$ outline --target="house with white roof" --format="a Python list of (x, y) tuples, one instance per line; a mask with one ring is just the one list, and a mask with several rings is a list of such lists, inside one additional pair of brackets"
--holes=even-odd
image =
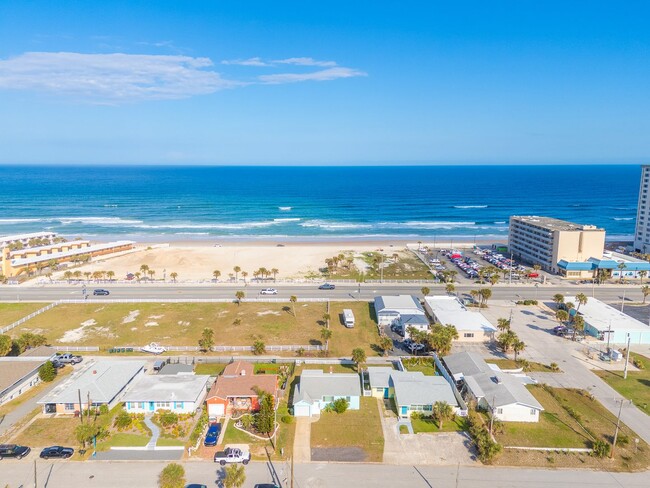
[(377, 296), (374, 300), (374, 306), (378, 324), (381, 326), (389, 325), (390, 326), (396, 325), (401, 328), (406, 338), (409, 338), (408, 328), (413, 327), (421, 331), (427, 331), (429, 327), (429, 321), (423, 308), (418, 299), (411, 295), (397, 295), (395, 296)]
[(459, 337), (457, 340), (467, 342), (478, 341), (490, 341), (494, 339), (497, 328), (491, 324), (489, 320), (479, 311), (469, 310), (456, 296), (433, 296), (425, 297), (424, 307), (434, 321), (444, 325), (452, 325), (457, 329)]
[(458, 413), (459, 404), (452, 386), (444, 377), (440, 376), (425, 375), (421, 372), (398, 371), (388, 367), (368, 367), (368, 374), (372, 395), (379, 398), (393, 398), (397, 407), (398, 417), (409, 418), (414, 411), (426, 415), (432, 415), (433, 405), (437, 402), (445, 402), (453, 407)]
[(595, 298), (589, 297), (586, 304), (582, 304), (578, 307), (578, 301), (575, 297), (573, 301), (577, 308), (570, 311), (572, 315), (577, 314), (582, 315), (585, 323), (584, 330), (585, 333), (602, 340), (607, 341), (612, 345), (616, 344), (621, 345), (626, 345), (628, 334), (629, 334), (631, 344), (650, 344), (650, 325), (646, 324)]
[(544, 410), (542, 406), (524, 385), (521, 378), (503, 372), (495, 365), (488, 364), (476, 353), (462, 352), (443, 357), (443, 363), (447, 370), (456, 381), (461, 392), (466, 401), (475, 401), (479, 408), (493, 412), (495, 418), (502, 421), (517, 422), (538, 422), (540, 412)]
[(193, 413), (201, 406), (207, 394), (207, 386), (209, 375), (178, 374), (172, 375), (159, 375), (143, 375), (125, 395), (123, 399), (125, 410), (130, 413), (152, 413), (159, 410), (169, 410), (176, 413)]
[(359, 410), (360, 406), (361, 389), (360, 378), (358, 374), (348, 373), (325, 373), (321, 370), (305, 370), (301, 373), (299, 383), (295, 386), (293, 394), (293, 409), (295, 417), (309, 417), (317, 415), (329, 404), (340, 398), (344, 398), (349, 402), (348, 410)]
[[(77, 373), (57, 386), (43, 397), (37, 403), (43, 406), (43, 413), (74, 414), (88, 408), (88, 400), (93, 408), (106, 405), (111, 409), (118, 404), (122, 396), (129, 386), (144, 373), (145, 361), (121, 360), (98, 360), (87, 365), (83, 371)], [(81, 404), (78, 400), (81, 396)]]

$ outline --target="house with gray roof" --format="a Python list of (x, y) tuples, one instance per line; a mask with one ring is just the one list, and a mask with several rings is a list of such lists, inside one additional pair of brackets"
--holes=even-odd
[(361, 389), (360, 378), (358, 374), (348, 373), (325, 373), (321, 370), (305, 370), (301, 373), (299, 382), (294, 389), (293, 396), (293, 404), (294, 416), (301, 417), (308, 417), (319, 415), (320, 411), (337, 399), (344, 398), (349, 402), (348, 410), (359, 410), (360, 406)]
[(446, 402), (459, 412), (459, 404), (451, 384), (442, 376), (425, 375), (421, 372), (398, 371), (388, 367), (368, 367), (368, 374), (372, 395), (379, 398), (393, 398), (397, 407), (398, 415), (402, 418), (409, 418), (414, 411), (426, 415), (432, 415), (433, 405), (437, 402)]
[(405, 337), (409, 338), (408, 327), (414, 327), (418, 330), (426, 331), (429, 327), (429, 322), (424, 309), (417, 298), (411, 295), (397, 295), (393, 296), (377, 296), (374, 300), (374, 306), (379, 326), (383, 326), (387, 325), (401, 328)]
[[(37, 403), (43, 406), (43, 413), (70, 414), (87, 409), (89, 400), (92, 407), (98, 407), (102, 405), (106, 405), (111, 408), (118, 404), (126, 389), (138, 378), (144, 374), (145, 361), (124, 360), (99, 360), (95, 362), (90, 362), (82, 371), (75, 373), (44, 396)], [(81, 398), (81, 405), (79, 401), (79, 394)]]
[(539, 413), (545, 409), (525, 386), (521, 378), (501, 371), (496, 365), (490, 365), (475, 353), (461, 352), (444, 357), (443, 362), (449, 373), (455, 380), (465, 399), (475, 401), (478, 407), (493, 412), (495, 418), (502, 421), (531, 422), (539, 422)]
[(168, 410), (178, 413), (193, 413), (200, 407), (207, 394), (207, 385), (210, 375), (177, 374), (159, 375), (144, 375), (130, 388), (123, 398), (126, 411), (130, 413), (152, 413), (158, 410)]

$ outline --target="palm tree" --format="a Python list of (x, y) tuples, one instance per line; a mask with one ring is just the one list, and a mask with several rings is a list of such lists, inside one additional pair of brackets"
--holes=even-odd
[(323, 321), (324, 321), (327, 328), (329, 328), (331, 317), (332, 316), (328, 313), (324, 313), (322, 317)]
[(539, 275), (539, 273), (541, 269), (542, 268), (540, 264), (535, 264), (534, 266), (533, 264), (533, 268)]
[(115, 276), (115, 272), (109, 270), (109, 271), (106, 272), (106, 275), (109, 280), (112, 281)]
[(442, 430), (443, 426), (443, 422), (449, 420), (453, 419), (454, 415), (454, 409), (447, 402), (441, 401), (436, 401), (432, 407), (432, 413), (434, 417), (439, 425), (439, 429)]
[(289, 301), (291, 302), (292, 306), (292, 310), (294, 317), (296, 317), (295, 304), (297, 301), (297, 296), (293, 295), (291, 295)]
[(481, 299), (481, 305), (483, 305), (483, 303), (486, 307), (489, 299), (492, 295), (492, 290), (488, 288), (484, 288), (479, 290), (479, 295)]
[(477, 290), (472, 290), (471, 289), (470, 294), (476, 303), (477, 302), (479, 297), (479, 291)]
[(556, 313), (556, 318), (560, 323), (564, 322), (568, 320), (569, 316), (568, 312), (565, 310), (558, 310)]
[(575, 340), (576, 334), (578, 331), (582, 333), (584, 331), (585, 321), (583, 316), (581, 315), (576, 315), (573, 320), (573, 327), (574, 329), (573, 340)]
[(583, 293), (579, 293), (576, 295), (576, 299), (578, 303), (578, 305), (576, 311), (577, 312), (578, 312), (581, 305), (586, 305), (588, 301), (588, 297)]
[(246, 284), (246, 277), (248, 276), (248, 272), (244, 271), (242, 271), (241, 274), (245, 284)]
[(452, 283), (448, 283), (447, 285), (446, 283), (445, 289), (446, 293), (450, 295), (454, 293), (455, 289), (455, 285)]
[(178, 276), (178, 273), (176, 272), (172, 272), (171, 274), (170, 272), (170, 277), (174, 283), (175, 283)]
[(238, 306), (239, 306), (241, 302), (245, 297), (245, 292), (240, 290), (235, 293), (235, 295), (237, 302)]
[[(63, 278), (69, 282), (72, 278), (73, 277), (73, 273), (72, 272), (68, 270), (63, 273)], [(644, 297), (645, 299), (645, 296)]]
[(91, 272), (87, 271), (83, 273), (83, 274), (86, 279), (86, 281), (89, 281), (92, 274)]
[(235, 273), (235, 282), (239, 281), (238, 280), (238, 273), (241, 271), (241, 267), (239, 266), (234, 266), (233, 270)]
[(516, 340), (512, 345), (512, 346), (514, 353), (514, 359), (516, 363), (518, 357), (518, 353), (522, 352), (525, 349), (526, 345), (523, 341), (519, 340)]
[(645, 285), (641, 287), (641, 291), (643, 295), (643, 302), (645, 305), (647, 296), (650, 295), (650, 286), (646, 285)]
[(360, 365), (366, 361), (366, 354), (363, 348), (355, 348), (352, 352), (352, 361), (356, 364), (357, 372), (361, 371), (360, 370)]
[(225, 488), (241, 488), (244, 484), (246, 479), (244, 466), (234, 463), (228, 466), (225, 470), (225, 476), (223, 480), (223, 484)]
[(276, 268), (272, 268), (271, 271), (272, 275), (273, 273), (273, 278), (274, 282), (276, 281), (276, 277), (279, 272), (280, 271)]
[(152, 281), (155, 274), (155, 270), (151, 269), (149, 269), (148, 272), (149, 276)]
[(454, 270), (450, 270), (448, 273), (449, 278), (451, 283), (454, 283), (456, 275), (458, 274), (458, 272)]
[(141, 277), (141, 273), (139, 272), (135, 272), (134, 275), (138, 282), (140, 281)]
[(552, 299), (556, 304), (558, 306), (562, 303), (564, 303), (564, 297), (562, 294), (558, 293), (554, 295)]
[(510, 330), (510, 320), (508, 319), (503, 318), (499, 318), (497, 327), (499, 331), (504, 332)]
[(383, 335), (380, 339), (379, 347), (382, 349), (384, 357), (385, 356), (386, 356), (390, 350), (392, 350), (393, 346), (393, 342), (391, 338), (385, 335)]
[(212, 273), (215, 280), (218, 280), (221, 275), (221, 272), (218, 270), (214, 270), (213, 273)]
[(626, 265), (624, 262), (620, 262), (617, 266), (617, 267), (619, 271), (619, 283), (622, 283), (623, 279), (623, 269), (627, 268), (626, 267)]
[(425, 297), (429, 295), (431, 289), (425, 286), (421, 288), (421, 292)]
[(321, 330), (320, 334), (323, 341), (325, 341), (326, 350), (328, 350), (329, 346), (329, 341), (332, 336), (332, 330), (327, 328), (321, 328)]
[(512, 331), (512, 330), (508, 330), (500, 334), (497, 338), (497, 342), (502, 349), (504, 353), (507, 353), (510, 349), (518, 340), (517, 334)]
[(498, 283), (498, 282), (500, 278), (498, 274), (496, 273), (492, 273), (489, 279), (491, 286), (493, 286)]
[(642, 270), (638, 272), (638, 275), (640, 279), (640, 284), (644, 283), (643, 282), (643, 278), (647, 275), (648, 272), (646, 270)]
[(142, 274), (142, 275), (146, 277), (148, 273), (149, 269), (149, 266), (145, 264), (142, 264), (140, 267), (140, 271)]
[(74, 278), (77, 279), (81, 279), (82, 273), (80, 270), (75, 270), (73, 273)]

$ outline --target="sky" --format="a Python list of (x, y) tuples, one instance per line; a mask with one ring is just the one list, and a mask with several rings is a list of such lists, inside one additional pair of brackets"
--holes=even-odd
[(345, 1), (130, 1), (0, 0), (0, 164), (270, 164), (277, 165), (650, 163), (650, 4), (646, 1), (423, 1), (419, 2)]

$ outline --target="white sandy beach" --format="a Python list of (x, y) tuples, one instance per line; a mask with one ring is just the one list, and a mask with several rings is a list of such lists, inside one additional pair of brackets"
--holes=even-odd
[[(380, 250), (389, 256), (406, 250), (407, 242), (348, 242), (306, 243), (284, 243), (280, 246), (276, 243), (230, 243), (216, 246), (211, 243), (186, 241), (165, 245), (157, 244), (150, 247), (146, 244), (138, 244), (137, 251), (113, 257), (107, 256), (75, 269), (82, 272), (105, 271), (114, 271), (116, 279), (124, 279), (127, 273), (136, 273), (144, 263), (155, 272), (154, 278), (159, 280), (165, 277), (168, 282), (172, 272), (178, 273), (177, 281), (211, 280), (214, 269), (221, 272), (221, 280), (227, 280), (234, 267), (238, 266), (252, 278), (252, 273), (261, 267), (279, 269), (278, 278), (300, 278), (325, 266), (325, 259), (346, 251), (357, 253)], [(53, 278), (60, 279), (64, 271), (59, 271)], [(439, 248), (450, 243), (436, 243)], [(418, 243), (409, 243), (413, 247), (417, 247)], [(466, 243), (462, 245), (471, 247), (472, 243)]]

